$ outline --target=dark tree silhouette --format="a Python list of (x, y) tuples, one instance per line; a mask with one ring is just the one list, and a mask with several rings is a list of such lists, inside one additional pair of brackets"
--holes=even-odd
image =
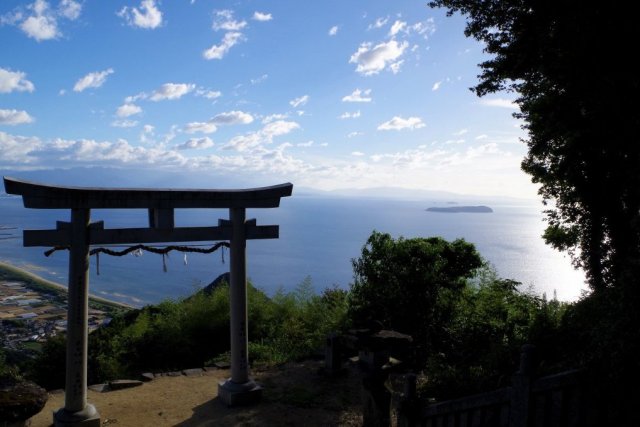
[(634, 284), (640, 271), (640, 145), (638, 138), (640, 121), (639, 96), (640, 70), (633, 63), (638, 39), (635, 6), (621, 8), (602, 3), (559, 2), (524, 0), (434, 0), (429, 6), (448, 8), (448, 15), (459, 12), (468, 17), (465, 34), (485, 43), (485, 51), (493, 56), (480, 65), (479, 84), (472, 89), (480, 96), (503, 90), (516, 92), (520, 111), (516, 116), (524, 120), (529, 151), (521, 166), (540, 187), (540, 193), (547, 207), (548, 226), (543, 237), (548, 243), (571, 254), (575, 264), (585, 269), (591, 288), (596, 292), (630, 285), (624, 292), (638, 293)]

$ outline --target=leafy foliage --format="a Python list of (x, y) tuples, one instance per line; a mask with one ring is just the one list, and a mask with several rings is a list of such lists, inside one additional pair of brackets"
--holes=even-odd
[[(167, 301), (116, 317), (109, 326), (98, 329), (89, 335), (88, 380), (93, 383), (136, 375), (144, 371), (163, 372), (203, 366), (214, 360), (224, 359), (229, 349), (229, 286), (225, 282), (208, 294), (201, 292), (180, 301)], [(321, 348), (328, 332), (345, 328), (347, 303), (346, 290), (330, 289), (319, 295), (314, 292), (312, 282), (308, 278), (292, 292), (279, 291), (271, 298), (249, 284), (247, 293), (248, 301), (249, 348), (251, 363), (275, 364), (310, 356)], [(64, 387), (65, 337), (56, 337), (45, 343), (43, 350), (31, 369), (31, 377), (47, 389)]]
[(472, 244), (459, 240), (450, 243), (439, 237), (430, 238), (394, 239), (388, 234), (373, 231), (363, 249), (361, 257), (352, 261), (354, 272), (354, 282), (351, 288), (350, 303), (350, 317), (357, 323), (364, 323), (370, 320), (379, 321), (387, 328), (412, 335), (420, 345), (433, 351), (439, 348), (443, 341), (443, 333), (451, 319), (453, 308), (463, 292), (466, 282), (482, 264), (482, 260)]

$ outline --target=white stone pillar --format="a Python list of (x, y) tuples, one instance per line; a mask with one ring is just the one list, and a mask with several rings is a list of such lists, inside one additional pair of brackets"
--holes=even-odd
[(224, 382), (219, 384), (218, 394), (222, 401), (229, 406), (252, 403), (258, 401), (261, 396), (261, 388), (249, 378), (248, 353), (247, 289), (246, 260), (246, 208), (230, 208), (230, 219), (232, 230), (232, 237), (230, 243), (230, 331), (231, 351), (231, 378)]
[(67, 329), (66, 337), (67, 341), (66, 360), (65, 406), (54, 413), (54, 426), (92, 426), (100, 427), (100, 417), (93, 405), (87, 404), (87, 365), (88, 343), (88, 293), (90, 209), (82, 209), (74, 208), (71, 212), (70, 234), (71, 242), (69, 258)]
[(230, 245), (230, 314), (231, 362), (231, 381), (240, 384), (248, 382), (248, 341), (247, 310), (246, 256), (246, 236), (245, 227), (246, 213), (244, 208), (230, 208), (230, 219), (232, 224), (233, 236)]

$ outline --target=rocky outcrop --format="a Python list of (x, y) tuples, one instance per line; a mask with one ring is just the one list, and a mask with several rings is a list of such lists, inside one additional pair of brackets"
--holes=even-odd
[(0, 421), (4, 421), (8, 425), (24, 425), (24, 422), (42, 410), (48, 399), (47, 391), (33, 382), (15, 380), (12, 378), (2, 378), (0, 381)]

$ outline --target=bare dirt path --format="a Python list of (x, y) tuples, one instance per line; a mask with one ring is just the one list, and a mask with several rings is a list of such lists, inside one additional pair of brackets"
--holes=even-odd
[[(361, 425), (359, 384), (360, 380), (356, 370), (351, 370), (345, 375), (336, 379), (327, 378), (317, 373), (322, 363), (314, 361), (306, 361), (254, 373), (255, 380), (264, 386), (262, 402), (254, 406), (235, 408), (228, 408), (217, 399), (217, 383), (230, 375), (228, 370), (204, 372), (202, 376), (159, 377), (139, 387), (123, 390), (100, 393), (89, 390), (88, 399), (100, 412), (103, 426), (121, 427), (172, 426), (190, 427), (219, 426), (356, 426)], [(44, 410), (31, 419), (31, 427), (43, 427), (52, 425), (52, 412), (64, 404), (64, 393), (51, 394)]]

